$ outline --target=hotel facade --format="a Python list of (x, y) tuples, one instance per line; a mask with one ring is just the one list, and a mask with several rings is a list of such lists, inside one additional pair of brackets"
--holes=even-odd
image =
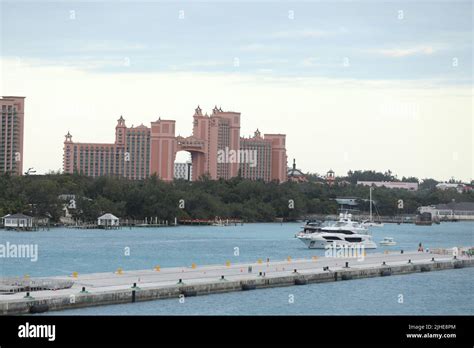
[(90, 143), (77, 143), (72, 140), (72, 135), (68, 132), (64, 144), (63, 169), (66, 174), (76, 172), (91, 176), (113, 175), (134, 179), (144, 179), (154, 174), (166, 181), (171, 181), (175, 176), (175, 160), (177, 151), (186, 151), (191, 154), (192, 168), (192, 179), (195, 180), (204, 175), (208, 175), (212, 179), (228, 179), (238, 176), (255, 180), (276, 181), (283, 182), (287, 180), (286, 136), (282, 134), (267, 134), (263, 135), (257, 130), (252, 138), (242, 138), (240, 134), (240, 113), (228, 111), (215, 107), (210, 115), (204, 114), (198, 105), (193, 116), (193, 131), (190, 137), (175, 136), (175, 121), (158, 119), (148, 126), (126, 127), (124, 117), (119, 117), (115, 130), (115, 142), (110, 144)]
[(0, 173), (7, 173), (19, 175), (22, 175), (23, 167), (23, 144), (24, 122), (24, 101), (25, 97), (5, 96), (0, 98)]

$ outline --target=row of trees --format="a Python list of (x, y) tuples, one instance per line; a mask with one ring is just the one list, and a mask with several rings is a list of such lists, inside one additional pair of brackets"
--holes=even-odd
[[(228, 218), (239, 218), (249, 221), (271, 221), (278, 217), (291, 220), (310, 214), (337, 214), (338, 205), (334, 199), (338, 197), (358, 197), (362, 199), (369, 199), (369, 188), (355, 185), (337, 186), (318, 185), (313, 182), (301, 183), (288, 182), (281, 184), (275, 182), (251, 181), (236, 177), (230, 180), (214, 180), (204, 177), (194, 182), (178, 180), (168, 184), (153, 176), (145, 180), (135, 181), (114, 177), (105, 177), (93, 178), (80, 175), (50, 174), (45, 175), (10, 176), (6, 175), (0, 176), (0, 216), (10, 213), (21, 212), (39, 217), (48, 216), (54, 221), (58, 221), (63, 212), (64, 201), (58, 197), (62, 194), (75, 194), (77, 209), (73, 210), (74, 217), (84, 221), (93, 221), (104, 212), (110, 212), (122, 218), (139, 219), (155, 216), (162, 220), (186, 219), (190, 218), (211, 219), (215, 217)], [(433, 189), (422, 189), (415, 192), (378, 188), (372, 193), (380, 215), (394, 215), (398, 213), (397, 200), (404, 199), (404, 213), (415, 213), (417, 208), (422, 205), (445, 203), (453, 200), (474, 202), (474, 196), (471, 192), (461, 194), (453, 190), (441, 191)]]

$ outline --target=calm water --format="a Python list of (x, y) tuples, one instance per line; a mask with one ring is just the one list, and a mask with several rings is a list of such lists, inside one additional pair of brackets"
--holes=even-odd
[[(299, 229), (300, 224), (247, 224), (243, 226), (222, 227), (176, 227), (152, 229), (125, 229), (113, 231), (58, 229), (47, 231), (18, 233), (0, 230), (0, 243), (38, 244), (38, 262), (32, 262), (28, 259), (0, 259), (0, 276), (7, 276), (28, 274), (32, 276), (65, 275), (75, 271), (82, 273), (115, 271), (119, 266), (125, 270), (151, 268), (155, 265), (168, 266), (190, 266), (193, 262), (197, 264), (224, 264), (226, 260), (237, 262), (255, 261), (259, 258), (283, 259), (289, 256), (298, 258), (324, 254), (322, 250), (309, 250), (293, 236)], [(243, 293), (234, 293), (188, 298), (183, 305), (176, 299), (57, 312), (64, 314), (301, 314), (474, 314), (472, 288), (474, 284), (474, 268), (458, 270), (369, 279), (286, 288), (267, 289)], [(427, 248), (474, 245), (474, 223), (458, 222), (431, 226), (397, 225), (386, 225), (382, 228), (372, 228), (374, 239), (378, 242), (387, 236), (394, 237), (398, 244), (394, 247), (380, 247), (376, 251), (406, 249), (415, 249), (420, 241)], [(403, 303), (398, 303), (399, 294), (403, 295)], [(124, 255), (127, 247), (131, 251), (129, 256)], [(239, 256), (234, 255), (235, 248), (239, 248)], [(289, 304), (290, 294), (295, 301)]]

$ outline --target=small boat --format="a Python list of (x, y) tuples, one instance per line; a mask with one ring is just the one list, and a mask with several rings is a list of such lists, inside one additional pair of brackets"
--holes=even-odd
[(366, 227), (384, 227), (384, 223), (378, 222), (367, 220), (365, 220), (360, 224)]
[(229, 226), (228, 218), (226, 221), (222, 221), (221, 219), (217, 220), (217, 218), (213, 224), (212, 222), (212, 226), (216, 226), (221, 227)]
[(394, 240), (394, 238), (390, 237), (386, 237), (378, 244), (386, 246), (392, 246), (397, 244)]

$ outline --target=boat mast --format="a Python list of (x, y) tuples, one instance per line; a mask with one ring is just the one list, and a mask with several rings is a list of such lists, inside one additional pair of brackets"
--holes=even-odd
[(372, 189), (374, 188), (370, 187), (369, 191), (370, 211), (370, 222), (373, 222), (372, 215)]

